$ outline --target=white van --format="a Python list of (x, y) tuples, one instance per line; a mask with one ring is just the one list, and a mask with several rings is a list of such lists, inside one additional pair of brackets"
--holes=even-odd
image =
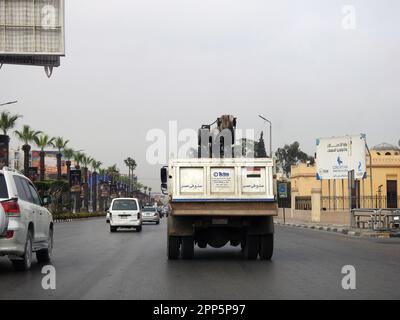
[(110, 207), (108, 211), (109, 216), (110, 220), (110, 232), (116, 232), (118, 228), (135, 228), (139, 233), (142, 229), (142, 216), (138, 199), (134, 198), (117, 198), (112, 200)]

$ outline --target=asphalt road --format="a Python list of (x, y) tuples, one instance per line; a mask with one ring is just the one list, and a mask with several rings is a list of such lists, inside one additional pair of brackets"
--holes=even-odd
[[(228, 247), (221, 249), (196, 249), (194, 261), (167, 261), (166, 256), (166, 221), (159, 225), (145, 225), (142, 233), (128, 231), (111, 234), (104, 220), (97, 219), (69, 223), (57, 224), (55, 230), (55, 249), (53, 263), (56, 269), (56, 290), (46, 291), (41, 288), (42, 277), (41, 270), (42, 266), (35, 263), (32, 270), (26, 273), (15, 273), (7, 259), (0, 257), (0, 299), (195, 299), (371, 299), (400, 299), (400, 239), (375, 240), (355, 238), (319, 231), (278, 226), (276, 232), (276, 252), (272, 262), (242, 260), (239, 248)], [(341, 270), (344, 265), (353, 265), (357, 272), (357, 289), (353, 291), (344, 291), (341, 286), (342, 277)]]

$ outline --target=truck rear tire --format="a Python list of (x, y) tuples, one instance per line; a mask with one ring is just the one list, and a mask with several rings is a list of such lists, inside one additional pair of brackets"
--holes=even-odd
[(274, 235), (272, 234), (268, 234), (260, 237), (260, 259), (263, 260), (271, 260), (273, 255), (274, 249)]
[(254, 235), (248, 235), (246, 238), (246, 242), (243, 249), (244, 258), (250, 260), (256, 260), (258, 256), (259, 252), (259, 237)]
[(181, 248), (182, 258), (185, 260), (192, 260), (194, 257), (194, 241), (193, 237), (183, 237), (182, 240), (182, 250)]
[(168, 259), (171, 260), (176, 260), (179, 258), (180, 250), (180, 242), (178, 237), (170, 236), (168, 236)]

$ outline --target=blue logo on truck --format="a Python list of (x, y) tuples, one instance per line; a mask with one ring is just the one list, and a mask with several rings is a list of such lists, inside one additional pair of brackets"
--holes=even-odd
[(216, 178), (219, 177), (228, 177), (231, 175), (227, 172), (214, 172), (213, 176)]

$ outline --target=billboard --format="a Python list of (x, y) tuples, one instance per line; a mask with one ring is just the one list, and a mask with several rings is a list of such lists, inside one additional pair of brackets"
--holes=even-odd
[(316, 161), (317, 167), (317, 180), (340, 179), (348, 179), (348, 172), (354, 170), (356, 179), (362, 179), (366, 178), (366, 139), (365, 135), (354, 135), (352, 136), (347, 136), (317, 139), (316, 143), (317, 147), (317, 157)]
[(80, 192), (81, 190), (82, 177), (81, 170), (71, 170), (70, 173), (70, 179), (69, 183), (71, 187), (71, 192)]
[(0, 63), (28, 64), (50, 66), (59, 66), (59, 57), (65, 55), (64, 42), (64, 0), (0, 0)]
[[(45, 176), (49, 178), (56, 178), (57, 176), (57, 156), (58, 152), (56, 151), (46, 151), (45, 160)], [(31, 152), (32, 167), (39, 168), (40, 168), (40, 151), (35, 151), (35, 150)], [(61, 171), (62, 175), (66, 175), (67, 173), (66, 161), (62, 158), (61, 165)]]

